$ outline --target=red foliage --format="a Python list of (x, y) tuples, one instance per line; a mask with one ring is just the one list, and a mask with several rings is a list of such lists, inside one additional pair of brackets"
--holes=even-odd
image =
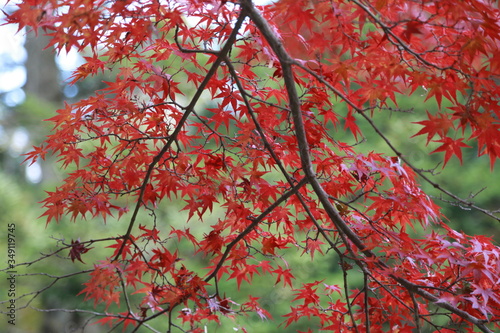
[(69, 256), (74, 263), (75, 259), (83, 263), (84, 263), (82, 259), (81, 260), (81, 255), (88, 252), (91, 248), (86, 247), (85, 245), (81, 243), (79, 239), (75, 241), (73, 239), (71, 242), (71, 249), (69, 255)]
[[(115, 77), (93, 96), (62, 108), (49, 121), (55, 125), (52, 134), (27, 157), (33, 161), (49, 152), (59, 157), (62, 166), (72, 168), (64, 182), (43, 201), (47, 223), (67, 215), (74, 219), (108, 217), (117, 212), (127, 231), (110, 246), (115, 252), (107, 258), (98, 258), (82, 293), (88, 299), (119, 310), (99, 322), (137, 326), (163, 315), (183, 326), (191, 332), (200, 332), (205, 322), (249, 312), (270, 320), (270, 314), (258, 302), (258, 290), (242, 305), (231, 301), (232, 295), (222, 296), (217, 282), (233, 279), (238, 287), (251, 283), (258, 276), (294, 289), (295, 297), (283, 325), (288, 326), (302, 318), (316, 318), (320, 329), (341, 332), (409, 332), (427, 325), (441, 331), (500, 330), (500, 250), (488, 237), (472, 237), (456, 232), (440, 222), (439, 208), (420, 188), (416, 180), (419, 171), (391, 144), (396, 157), (358, 151), (357, 144), (364, 134), (359, 122), (366, 121), (383, 139), (387, 140), (370, 115), (398, 107), (399, 95), (417, 93), (436, 101), (437, 108), (422, 116), (416, 136), (427, 135), (427, 143), (440, 143), (435, 152), (444, 152), (444, 167), (453, 155), (462, 161), (462, 151), (476, 145), (480, 154), (489, 155), (492, 168), (500, 152), (500, 115), (498, 79), (500, 72), (500, 13), (493, 1), (457, 0), (428, 1), (378, 0), (323, 1), (283, 0), (257, 8), (251, 1), (169, 1), (31, 0), (21, 2), (7, 21), (46, 32), (57, 51), (74, 48), (87, 54), (85, 62), (73, 73), (71, 84), (100, 73)], [(355, 268), (364, 276), (364, 288), (339, 287), (333, 281), (301, 281), (282, 256), (293, 248), (311, 256), (311, 266), (320, 255), (337, 261), (345, 276)], [(163, 201), (181, 199), (187, 212), (186, 227), (170, 227), (168, 237), (156, 220), (135, 225), (139, 210), (156, 210)], [(71, 243), (70, 259), (79, 260), (88, 249), (78, 242)], [(412, 239), (406, 230), (419, 224), (428, 231), (424, 239)], [(449, 318), (446, 329), (431, 321), (437, 307)], [(200, 254), (209, 270), (201, 271), (184, 258)], [(123, 303), (124, 293), (139, 293), (143, 300), (133, 306)], [(170, 244), (184, 242), (192, 245), (185, 254), (170, 250)], [(207, 233), (196, 229), (204, 221), (211, 224)], [(133, 198), (131, 208), (119, 198)], [(216, 212), (222, 212), (216, 221), (207, 218)]]

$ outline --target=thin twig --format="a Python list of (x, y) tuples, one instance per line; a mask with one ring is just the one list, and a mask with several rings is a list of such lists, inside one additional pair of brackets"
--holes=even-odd
[(215, 268), (210, 275), (205, 278), (205, 282), (209, 281), (216, 276), (218, 272), (229, 255), (233, 247), (241, 240), (252, 231), (253, 231), (258, 224), (277, 207), (282, 203), (289, 199), (293, 195), (298, 192), (301, 187), (306, 184), (308, 180), (307, 178), (302, 178), (293, 188), (286, 192), (265, 210), (257, 217), (253, 218), (249, 218), (252, 222), (227, 246), (225, 251)]
[(236, 39), (238, 33), (246, 16), (245, 10), (242, 10), (239, 15), (234, 28), (226, 43), (215, 60), (207, 74), (194, 95), (189, 105), (185, 109), (184, 113), (173, 132), (169, 137), (166, 143), (159, 153), (154, 158), (150, 164), (144, 178), (134, 211), (131, 217), (127, 231), (123, 237), (123, 242), (114, 259), (117, 260), (121, 254), (126, 244), (129, 239), (138, 214), (147, 185), (148, 184), (152, 173), (156, 165), (167, 151), (169, 150), (173, 142), (176, 140), (184, 125), (211, 79), (215, 74), (223, 59), (230, 51)]
[[(268, 23), (255, 8), (251, 0), (242, 0), (241, 5), (248, 11), (248, 15), (252, 20), (273, 50), (281, 64), (283, 76), (287, 91), (289, 100), (289, 104), (294, 123), (301, 159), (303, 169), (310, 184), (313, 188), (327, 214), (332, 221), (339, 228), (341, 237), (343, 233), (365, 256), (375, 259), (375, 264), (382, 268), (388, 268), (386, 264), (377, 259), (376, 255), (364, 245), (363, 241), (347, 225), (336, 209), (330, 201), (328, 195), (317, 180), (309, 154), (310, 150), (308, 144), (301, 110), (299, 97), (296, 90), (293, 72), (292, 65), (296, 63), (285, 50), (282, 44), (270, 27)], [(389, 273), (389, 276), (406, 288), (433, 302), (438, 306), (446, 309), (454, 313), (473, 324), (483, 332), (493, 332), (485, 326), (485, 321), (473, 316), (466, 312), (459, 309), (451, 304), (439, 302), (438, 298), (407, 280)]]

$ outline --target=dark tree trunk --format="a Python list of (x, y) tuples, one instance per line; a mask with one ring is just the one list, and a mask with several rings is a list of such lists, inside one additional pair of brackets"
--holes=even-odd
[(45, 101), (53, 103), (58, 106), (62, 104), (63, 96), (60, 81), (60, 72), (55, 60), (55, 55), (52, 48), (45, 49), (50, 39), (40, 33), (36, 38), (34, 32), (27, 33), (25, 46), (28, 56), (26, 64), (27, 77), (27, 81), (24, 88), (27, 95), (33, 95)]

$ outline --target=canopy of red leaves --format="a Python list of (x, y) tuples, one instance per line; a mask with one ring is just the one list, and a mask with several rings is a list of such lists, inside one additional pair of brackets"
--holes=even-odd
[[(372, 113), (397, 108), (399, 95), (424, 94), (421, 100), (435, 99), (437, 107), (421, 117), (419, 134), (439, 144), (436, 153), (443, 153), (445, 164), (473, 145), (494, 164), (500, 153), (500, 85), (500, 12), (493, 1), (281, 0), (261, 7), (247, 1), (24, 0), (8, 18), (9, 23), (48, 34), (56, 51), (75, 49), (86, 53), (85, 62), (73, 73), (71, 84), (102, 72), (113, 78), (92, 96), (61, 109), (49, 120), (55, 128), (45, 142), (28, 154), (29, 161), (55, 153), (63, 167), (72, 167), (65, 180), (43, 202), (48, 223), (67, 214), (74, 220), (123, 216), (124, 235), (109, 245), (113, 253), (97, 262), (82, 292), (93, 303), (115, 304), (123, 309), (100, 322), (139, 326), (161, 315), (192, 332), (202, 332), (203, 323), (252, 311), (262, 318), (271, 317), (258, 302), (258, 290), (242, 305), (230, 302), (232, 296), (217, 288), (217, 281), (234, 280), (238, 286), (251, 283), (256, 276), (265, 276), (277, 284), (294, 288), (295, 297), (284, 321), (284, 327), (304, 318), (316, 318), (321, 329), (338, 332), (412, 332), (426, 325), (442, 332), (456, 329), (463, 332), (500, 330), (500, 250), (489, 238), (462, 234), (443, 225), (438, 207), (420, 188), (416, 181), (418, 170), (389, 142), (395, 155), (358, 152), (356, 144), (364, 135), (359, 122), (369, 123), (383, 140), (388, 140), (371, 119)], [(362, 289), (340, 287), (330, 281), (300, 281), (280, 256), (289, 247), (314, 258), (329, 256), (338, 262), (345, 275), (355, 268), (365, 277)], [(152, 221), (135, 224), (139, 210), (155, 210), (163, 201), (182, 200), (191, 227), (164, 229)], [(197, 254), (207, 260), (207, 271), (200, 271), (182, 259)], [(78, 241), (71, 245), (70, 257), (73, 261), (89, 250)], [(142, 295), (139, 304), (125, 307), (123, 292)], [(179, 253), (166, 244), (190, 242), (192, 252)], [(411, 228), (421, 225), (428, 233), (423, 239), (410, 238)], [(445, 313), (448, 329), (431, 320), (436, 312)], [(352, 145), (338, 140), (344, 130), (352, 135)], [(208, 232), (198, 232), (192, 225), (210, 223)], [(216, 209), (223, 212), (216, 220), (208, 219)]]

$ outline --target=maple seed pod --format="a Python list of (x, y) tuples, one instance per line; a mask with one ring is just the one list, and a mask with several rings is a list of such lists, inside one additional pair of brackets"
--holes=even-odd
[(340, 215), (343, 216), (347, 215), (348, 212), (349, 214), (348, 206), (346, 205), (341, 203), (337, 203), (336, 206), (337, 209)]
[(343, 261), (339, 263), (339, 265), (342, 269), (343, 271), (347, 271), (352, 269), (353, 267), (354, 266), (344, 261)]

